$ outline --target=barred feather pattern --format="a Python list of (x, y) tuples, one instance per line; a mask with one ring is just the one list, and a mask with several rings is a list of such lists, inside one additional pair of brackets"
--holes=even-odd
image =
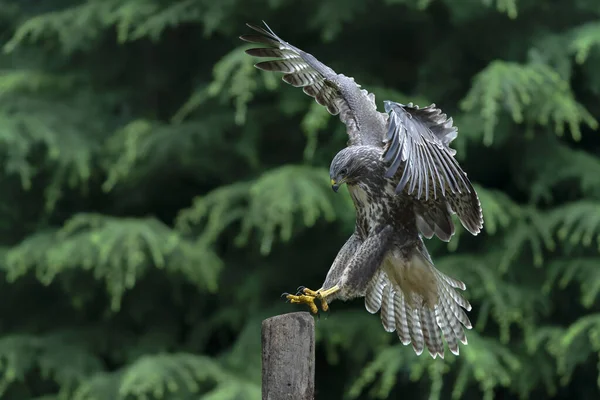
[(470, 232), (475, 235), (479, 233), (483, 226), (483, 215), (480, 201), (476, 192), (473, 190), (469, 192), (463, 192), (447, 198), (447, 203), (451, 211), (457, 214), (463, 226)]
[[(455, 151), (446, 145), (456, 134), (456, 129), (452, 124), (452, 118), (446, 119), (446, 115), (432, 105), (423, 109), (410, 105), (406, 106), (396, 103), (386, 102), (386, 107), (389, 111), (387, 145), (383, 158), (387, 162), (391, 163), (386, 173), (386, 177), (392, 177), (404, 166), (396, 191), (398, 194), (408, 186), (408, 194), (414, 194), (416, 198), (434, 199), (451, 194), (471, 191), (471, 185), (464, 172), (454, 158)], [(420, 115), (425, 110), (437, 110), (424, 115)]]
[(459, 343), (468, 344), (464, 329), (471, 329), (472, 325), (463, 309), (470, 310), (472, 306), (454, 290), (457, 289), (465, 290), (464, 283), (449, 277), (434, 268), (438, 292), (438, 302), (433, 308), (429, 308), (421, 299), (413, 293), (411, 298), (407, 298), (398, 285), (394, 284), (381, 267), (373, 277), (366, 292), (365, 299), (365, 306), (368, 311), (373, 314), (379, 311), (383, 327), (388, 332), (396, 331), (400, 340), (403, 345), (411, 344), (416, 354), (420, 355), (426, 347), (431, 356), (444, 358), (444, 338), (450, 351), (455, 355), (459, 355)]
[(282, 80), (295, 87), (301, 87), (304, 93), (314, 98), (317, 103), (325, 107), (331, 115), (339, 115), (340, 120), (347, 126), (347, 132), (349, 136), (349, 145), (362, 144), (370, 144), (382, 147), (385, 134), (385, 114), (377, 111), (374, 94), (370, 93), (355, 82), (354, 78), (339, 74), (310, 54), (283, 40), (272, 31), (265, 23), (265, 29), (251, 24), (246, 25), (260, 34), (247, 34), (240, 36), (241, 40), (255, 44), (260, 44), (270, 46), (265, 48), (255, 48), (247, 49), (246, 53), (252, 56), (264, 58), (276, 58), (255, 64), (256, 68), (267, 71), (284, 73)]
[(456, 150), (449, 148), (449, 143), (457, 137), (457, 128), (453, 126), (453, 120), (433, 104), (427, 107), (421, 108), (411, 103), (407, 105), (386, 101), (385, 106), (389, 114), (388, 121), (388, 130), (383, 158), (388, 165), (385, 177), (397, 179), (395, 191), (415, 199), (415, 213), (420, 216), (419, 229), (429, 239), (435, 233), (441, 240), (449, 241), (454, 232), (454, 227), (449, 215), (456, 213), (464, 227), (473, 235), (477, 235), (483, 227), (483, 214), (478, 196), (466, 174), (454, 157)]
[(339, 101), (341, 97), (338, 89), (328, 81), (338, 75), (331, 68), (320, 62), (313, 56), (284, 41), (273, 32), (251, 24), (246, 24), (261, 35), (251, 34), (240, 35), (240, 39), (250, 43), (268, 45), (268, 48), (254, 48), (246, 50), (247, 54), (257, 57), (270, 57), (279, 59), (260, 62), (254, 65), (257, 68), (265, 71), (280, 72), (284, 73), (282, 79), (287, 83), (295, 87), (302, 87), (305, 94), (314, 98), (320, 105), (325, 106), (330, 114), (335, 115), (340, 114)]
[(451, 216), (454, 211), (450, 209), (445, 201), (435, 200), (431, 199), (418, 201), (414, 202), (414, 208), (416, 216), (416, 221), (419, 231), (428, 239), (432, 238), (434, 234), (442, 240), (448, 242), (455, 233), (455, 227), (453, 222)]

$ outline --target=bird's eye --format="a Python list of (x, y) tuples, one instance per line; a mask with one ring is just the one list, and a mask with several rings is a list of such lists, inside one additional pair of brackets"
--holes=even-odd
[(346, 175), (348, 173), (348, 169), (347, 168), (343, 168), (340, 172), (341, 175)]

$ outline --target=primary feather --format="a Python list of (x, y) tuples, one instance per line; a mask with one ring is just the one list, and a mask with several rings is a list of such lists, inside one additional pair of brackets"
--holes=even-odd
[(312, 97), (332, 115), (339, 115), (341, 121), (346, 125), (349, 138), (349, 145), (358, 145), (367, 144), (382, 146), (385, 134), (385, 114), (377, 112), (374, 95), (363, 89), (355, 82), (354, 78), (339, 74), (318, 60), (312, 55), (284, 41), (271, 30), (265, 23), (265, 29), (251, 24), (246, 25), (261, 35), (247, 34), (239, 38), (250, 43), (267, 45), (267, 48), (254, 48), (246, 50), (247, 54), (258, 57), (269, 57), (277, 59), (257, 63), (255, 66), (261, 70), (284, 73), (282, 79), (290, 85), (303, 88), (304, 93)]
[[(438, 211), (435, 204), (438, 199), (446, 200), (447, 211), (457, 213), (464, 227), (475, 235), (479, 233), (483, 224), (483, 219), (479, 199), (469, 179), (454, 157), (456, 151), (448, 146), (457, 135), (457, 129), (453, 125), (452, 118), (447, 118), (435, 104), (423, 108), (386, 101), (384, 106), (389, 115), (386, 150), (382, 159), (389, 164), (385, 177), (392, 177), (398, 174), (399, 182), (395, 190), (399, 193), (405, 191), (419, 200), (424, 199), (426, 205), (430, 198), (435, 201), (421, 213), (421, 218), (425, 217), (426, 225), (423, 234), (430, 237), (438, 223), (448, 225), (447, 212), (442, 211), (444, 215), (427, 215), (428, 210)], [(439, 238), (448, 241), (454, 232), (454, 226), (448, 226)]]

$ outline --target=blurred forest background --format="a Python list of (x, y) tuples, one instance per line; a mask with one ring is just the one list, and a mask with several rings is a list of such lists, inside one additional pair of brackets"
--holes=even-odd
[(318, 288), (341, 245), (352, 232), (355, 215), (345, 188), (335, 195), (328, 185), (328, 162), (347, 140), (343, 125), (299, 90), (284, 84), (278, 75), (257, 71), (238, 36), (249, 31), (244, 24), (264, 20), (283, 38), (375, 92), (381, 110), (384, 99), (424, 106), (434, 102), (453, 117), (459, 129), (457, 156), (479, 191), (485, 215), (484, 233), (475, 238), (460, 230), (449, 244), (427, 240), (437, 266), (466, 283), (474, 327), (458, 358), (447, 352), (445, 360), (418, 357), (382, 327), (378, 315), (368, 314), (362, 301), (333, 303), (331, 312), (317, 322), (317, 399), (437, 399), (598, 398), (600, 381), (600, 141), (597, 130), (600, 117), (600, 1), (594, 0), (309, 0), (301, 2), (289, 0), (0, 0), (0, 246), (0, 391), (2, 399), (147, 400), (153, 399), (260, 400), (260, 323), (265, 317), (306, 309), (286, 303), (278, 296), (301, 285)]

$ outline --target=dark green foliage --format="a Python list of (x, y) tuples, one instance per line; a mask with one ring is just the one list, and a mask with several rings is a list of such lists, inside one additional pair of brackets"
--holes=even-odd
[(248, 31), (243, 23), (266, 21), (282, 37), (373, 91), (382, 110), (382, 100), (440, 105), (458, 124), (457, 155), (479, 192), (484, 211), (484, 233), (474, 238), (460, 229), (449, 244), (428, 240), (437, 267), (466, 282), (474, 327), (458, 358), (447, 352), (445, 361), (419, 357), (383, 329), (378, 315), (369, 315), (361, 302), (333, 303), (331, 313), (317, 322), (317, 399), (425, 398), (594, 398), (599, 396), (600, 310), (600, 144), (596, 131), (600, 117), (600, 6), (597, 0), (554, 2), (539, 0), (444, 0), (322, 1), (95, 0), (0, 1), (2, 50), (0, 57), (0, 238), (1, 242), (0, 395), (3, 399), (143, 400), (156, 399), (254, 400), (260, 398), (260, 321), (274, 314), (298, 310), (278, 297), (302, 284), (316, 289), (354, 225), (353, 208), (345, 189), (335, 195), (328, 186), (328, 162), (347, 140), (342, 124), (299, 90), (285, 85), (273, 74), (258, 72), (238, 36)]

